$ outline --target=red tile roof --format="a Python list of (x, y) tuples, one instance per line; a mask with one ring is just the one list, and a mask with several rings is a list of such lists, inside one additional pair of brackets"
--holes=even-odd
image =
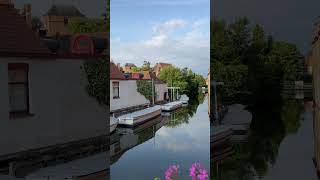
[(114, 63), (115, 62), (110, 62), (110, 80), (124, 80), (126, 79), (123, 74), (117, 67)]
[(27, 25), (25, 18), (21, 15), (17, 11), (12, 4), (7, 5), (5, 4), (0, 4), (0, 56), (15, 56), (28, 55), (33, 57), (38, 55), (40, 56), (47, 55), (51, 54), (49, 50), (40, 40), (35, 34)]
[[(158, 79), (154, 73), (152, 72), (146, 71), (142, 71), (144, 72), (139, 73), (141, 72), (130, 73), (130, 77), (127, 79), (136, 80), (151, 80), (153, 79), (155, 83), (160, 84), (164, 84), (164, 82)], [(143, 75), (142, 79), (141, 76), (139, 75), (143, 74)]]

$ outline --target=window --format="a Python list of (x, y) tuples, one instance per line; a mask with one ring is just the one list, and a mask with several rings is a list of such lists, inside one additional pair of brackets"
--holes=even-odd
[(119, 82), (114, 82), (112, 83), (113, 91), (113, 99), (117, 99), (120, 98), (119, 95)]
[(64, 24), (67, 25), (69, 21), (68, 22), (68, 17), (64, 17)]
[(13, 63), (8, 65), (8, 77), (9, 97), (9, 107), (10, 113), (29, 113), (29, 97), (28, 76), (28, 64), (17, 63)]

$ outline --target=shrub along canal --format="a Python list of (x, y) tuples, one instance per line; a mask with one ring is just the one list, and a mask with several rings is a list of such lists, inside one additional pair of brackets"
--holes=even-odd
[(196, 100), (190, 99), (189, 104), (172, 113), (164, 113), (160, 116), (134, 128), (119, 128), (111, 135), (110, 158), (111, 156), (110, 178), (113, 180), (134, 179), (132, 180), (148, 179), (152, 180), (156, 177), (165, 179), (164, 173), (170, 165), (179, 165), (180, 173), (179, 179), (191, 179), (189, 176), (189, 169), (194, 162), (200, 162), (202, 167), (209, 171), (210, 163), (210, 144), (209, 146), (210, 123), (208, 113), (208, 102), (207, 97), (201, 94)]

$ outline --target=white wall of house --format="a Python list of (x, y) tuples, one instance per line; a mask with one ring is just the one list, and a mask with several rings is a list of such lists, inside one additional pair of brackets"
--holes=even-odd
[[(110, 80), (110, 110), (111, 112), (116, 110), (133, 107), (135, 106), (142, 105), (150, 103), (150, 101), (148, 100), (141, 94), (137, 91), (137, 87), (136, 80)], [(114, 82), (119, 82), (119, 94), (120, 94), (118, 99), (113, 99), (113, 90), (112, 83)]]
[[(0, 130), (1, 134), (0, 139), (0, 155), (17, 152), (63, 143), (104, 135), (108, 134), (107, 129), (107, 120), (108, 108), (98, 104), (94, 98), (88, 96), (85, 87), (87, 83), (86, 76), (81, 68), (83, 64), (83, 60), (35, 60), (0, 58), (0, 85), (1, 89), (0, 94)], [(9, 117), (8, 73), (8, 62), (13, 63), (29, 63), (29, 83), (30, 111), (34, 116), (13, 119)]]
[(156, 95), (156, 101), (164, 101), (165, 99), (164, 95), (166, 92), (168, 96), (168, 92), (167, 85), (165, 84), (155, 84), (155, 89), (157, 97)]

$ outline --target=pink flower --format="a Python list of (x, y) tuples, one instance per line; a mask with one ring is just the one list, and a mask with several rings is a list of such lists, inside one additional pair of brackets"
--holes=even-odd
[(201, 168), (201, 167), (200, 163), (194, 163), (190, 169), (190, 171), (189, 176), (192, 177), (192, 180), (196, 180), (198, 178), (200, 180), (205, 180), (208, 176), (208, 174), (206, 170)]
[(171, 165), (173, 166), (168, 166), (170, 167), (166, 170), (165, 175), (166, 180), (173, 180), (174, 177), (177, 178), (179, 169), (179, 166), (175, 165)]

